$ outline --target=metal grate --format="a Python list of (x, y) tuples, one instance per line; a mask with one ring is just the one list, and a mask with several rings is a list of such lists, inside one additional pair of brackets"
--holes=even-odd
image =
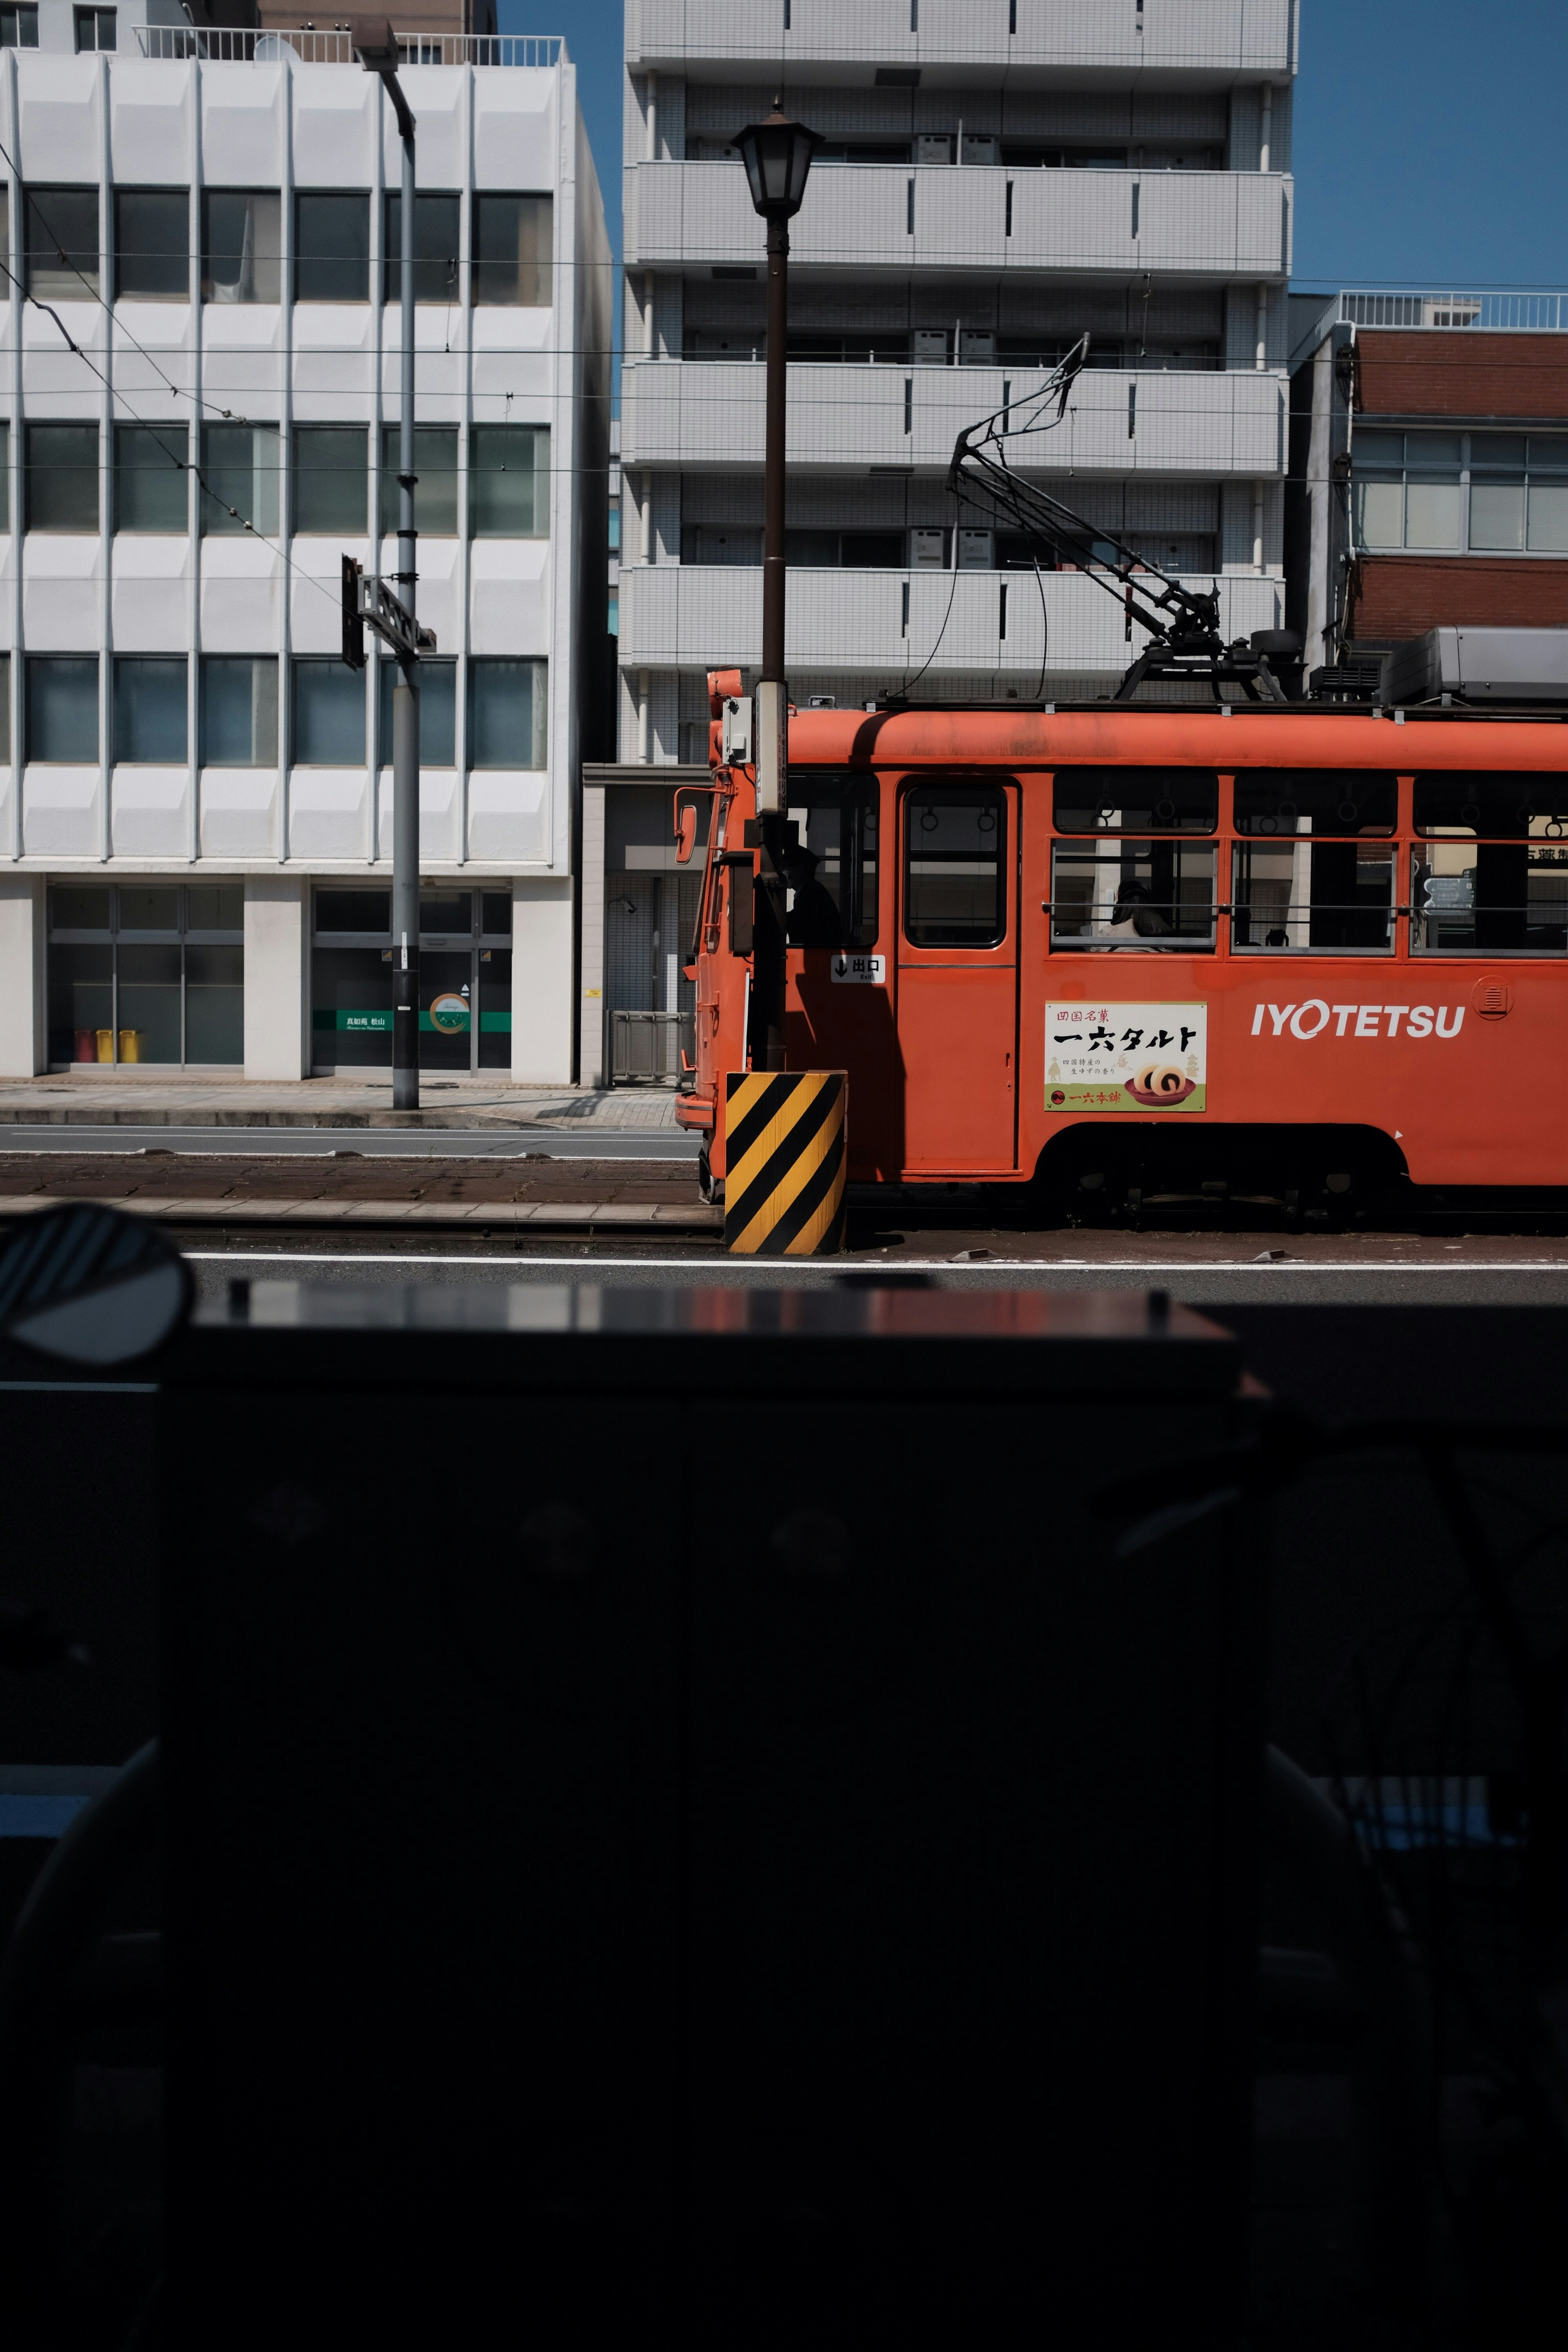
[(610, 1007), (605, 1015), (607, 1035), (605, 1066), (608, 1086), (641, 1079), (668, 1085), (681, 1075), (683, 1048), (689, 1062), (695, 1057), (694, 1015), (679, 1012), (633, 1011)]

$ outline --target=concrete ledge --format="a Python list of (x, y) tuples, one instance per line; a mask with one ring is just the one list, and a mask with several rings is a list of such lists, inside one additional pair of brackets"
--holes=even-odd
[[(171, 1224), (235, 1226), (343, 1224), (431, 1229), (530, 1228), (546, 1232), (554, 1229), (678, 1230), (718, 1233), (722, 1227), (722, 1211), (700, 1204), (573, 1203), (340, 1202), (304, 1199), (238, 1202), (139, 1196), (135, 1201), (96, 1200), (95, 1203)], [(23, 1194), (0, 1198), (0, 1218), (26, 1216), (90, 1196)]]

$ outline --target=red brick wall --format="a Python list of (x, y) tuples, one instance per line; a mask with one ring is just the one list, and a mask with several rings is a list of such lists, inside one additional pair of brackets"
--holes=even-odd
[(1360, 593), (1349, 619), (1348, 635), (1373, 642), (1416, 636), (1432, 627), (1456, 625), (1568, 626), (1568, 562), (1542, 559), (1521, 562), (1486, 557), (1365, 556), (1359, 564)]
[(1470, 418), (1568, 418), (1568, 335), (1481, 334), (1469, 330), (1407, 331), (1363, 331), (1357, 336), (1361, 381), (1360, 411), (1369, 415), (1424, 415)]

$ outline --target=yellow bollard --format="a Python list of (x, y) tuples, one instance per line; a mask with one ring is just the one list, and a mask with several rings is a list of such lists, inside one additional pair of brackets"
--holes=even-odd
[(724, 1248), (732, 1254), (822, 1256), (840, 1253), (845, 1244), (847, 1155), (847, 1077), (844, 1072), (778, 1073), (756, 1072), (726, 1075), (726, 1159)]

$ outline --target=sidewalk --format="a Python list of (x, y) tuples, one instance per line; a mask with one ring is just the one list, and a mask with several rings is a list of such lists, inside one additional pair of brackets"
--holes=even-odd
[(637, 1085), (604, 1091), (464, 1083), (431, 1076), (421, 1079), (421, 1109), (412, 1113), (393, 1110), (391, 1080), (366, 1084), (336, 1078), (276, 1083), (220, 1079), (164, 1079), (95, 1073), (0, 1081), (0, 1127), (57, 1125), (158, 1127), (379, 1128), (479, 1130), (542, 1128), (559, 1132), (662, 1134), (677, 1131), (673, 1088)]

